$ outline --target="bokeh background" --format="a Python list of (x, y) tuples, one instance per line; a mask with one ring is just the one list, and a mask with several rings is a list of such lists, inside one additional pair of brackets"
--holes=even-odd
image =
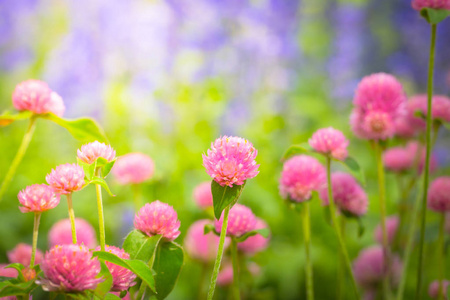
[[(348, 224), (347, 242), (352, 259), (365, 246), (373, 244), (373, 229), (379, 221), (375, 167), (372, 152), (366, 141), (358, 141), (350, 132), (349, 117), (354, 89), (362, 76), (381, 71), (391, 73), (400, 78), (409, 96), (425, 92), (429, 37), (429, 27), (410, 6), (410, 0), (357, 0), (351, 1), (277, 0), (0, 0), (0, 111), (12, 108), (11, 95), (16, 84), (30, 78), (42, 79), (64, 98), (67, 119), (90, 115), (101, 124), (118, 155), (138, 150), (149, 155), (155, 160), (156, 170), (153, 180), (142, 186), (144, 199), (149, 202), (158, 199), (174, 206), (180, 218), (182, 235), (176, 240), (181, 244), (185, 233), (192, 221), (208, 216), (196, 206), (191, 195), (195, 185), (209, 179), (202, 165), (201, 154), (206, 152), (213, 140), (222, 135), (237, 135), (249, 139), (259, 151), (260, 175), (248, 182), (240, 201), (252, 208), (255, 214), (268, 222), (272, 233), (270, 248), (251, 259), (261, 267), (261, 273), (249, 281), (248, 299), (304, 299), (304, 254), (299, 216), (286, 205), (279, 196), (278, 182), (282, 164), (279, 159), (290, 144), (305, 142), (316, 129), (329, 126), (342, 130), (351, 140), (350, 155), (357, 159), (365, 171), (370, 202), (368, 215), (363, 218), (366, 233), (358, 239), (356, 224)], [(19, 213), (16, 193), (27, 185), (45, 182), (45, 175), (58, 164), (76, 161), (76, 151), (81, 145), (63, 129), (45, 120), (38, 120), (35, 135), (6, 196), (0, 204), (0, 262), (6, 262), (6, 252), (20, 242), (32, 243), (32, 215)], [(321, 205), (317, 200), (312, 206), (312, 217), (314, 274), (317, 299), (334, 299), (337, 279), (337, 241), (325, 218)], [(116, 197), (104, 196), (108, 244), (121, 245), (123, 238), (132, 227), (133, 209), (131, 187), (117, 185), (112, 176), (108, 181)], [(435, 92), (450, 95), (450, 20), (446, 20), (438, 28)], [(0, 180), (4, 176), (26, 130), (27, 122), (21, 121), (0, 129)], [(169, 299), (193, 299), (197, 293), (201, 267), (187, 257), (180, 279)], [(75, 214), (97, 225), (94, 187), (89, 187), (74, 195)], [(48, 249), (46, 233), (52, 224), (67, 215), (66, 203), (63, 198), (56, 210), (43, 214), (38, 245), (41, 250)], [(435, 152), (440, 166), (438, 174), (448, 174), (450, 135), (442, 129)], [(395, 212), (398, 189), (388, 174), (388, 212)], [(414, 279), (410, 277), (406, 295), (414, 291)], [(431, 266), (425, 275), (426, 283), (433, 278)], [(227, 289), (220, 289), (219, 298), (227, 299)], [(430, 214), (430, 224), (436, 221)]]

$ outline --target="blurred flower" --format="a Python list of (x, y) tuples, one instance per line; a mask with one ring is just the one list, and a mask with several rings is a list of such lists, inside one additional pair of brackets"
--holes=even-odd
[[(243, 205), (239, 204), (235, 204), (229, 211), (227, 231), (227, 235), (230, 236), (238, 237), (248, 232), (256, 229), (257, 220), (251, 209)], [(223, 212), (221, 218), (215, 221), (215, 228), (217, 232), (221, 231), (223, 223)]]
[(57, 166), (55, 169), (52, 169), (51, 173), (46, 176), (46, 180), (48, 184), (52, 187), (55, 193), (60, 194), (68, 194), (81, 189), (85, 183), (84, 179), (85, 175), (82, 167), (81, 167), (76, 164), (71, 164), (67, 163), (67, 164)]
[(304, 155), (298, 155), (291, 158), (284, 163), (279, 185), (280, 193), (283, 198), (289, 198), (290, 201), (301, 202), (310, 200), (312, 191), (319, 191), (326, 182), (326, 172), (324, 167), (319, 162), (319, 161), (312, 157)]
[[(422, 113), (423, 117), (427, 115), (427, 95), (422, 94), (412, 97), (408, 103), (408, 108), (413, 124), (417, 127), (425, 129), (426, 124), (425, 120), (414, 115), (418, 112)], [(432, 102), (432, 119), (437, 120), (444, 122), (450, 122), (450, 98), (442, 95), (433, 95)]]
[[(8, 258), (11, 263), (19, 263), (25, 266), (26, 267), (30, 265), (32, 250), (32, 246), (27, 244), (21, 243), (20, 242), (17, 246), (7, 253)], [(43, 253), (38, 249), (36, 249), (35, 264), (40, 264), (43, 258)]]
[(38, 80), (33, 80), (31, 79), (20, 83), (16, 86), (12, 96), (13, 104), (16, 109), (20, 111), (24, 110), (28, 110), (33, 112), (39, 114), (47, 113), (52, 111), (52, 107), (49, 105), (52, 91), (45, 82)]
[[(72, 244), (72, 236), (70, 219), (68, 217), (67, 219), (63, 219), (55, 223), (49, 230), (48, 235), (49, 246), (52, 247), (56, 245)], [(97, 243), (95, 230), (92, 225), (85, 220), (80, 218), (75, 218), (75, 226), (77, 229), (76, 233), (77, 239), (78, 244), (83, 244), (89, 248), (94, 248)]]
[(202, 208), (205, 208), (213, 206), (213, 199), (211, 189), (211, 183), (212, 182), (208, 181), (207, 182), (203, 182), (196, 186), (193, 193), (193, 197), (197, 205)]
[(323, 154), (330, 155), (335, 159), (344, 160), (348, 154), (347, 149), (349, 142), (343, 134), (342, 132), (331, 127), (317, 130), (312, 136), (309, 140), (309, 145), (316, 151)]
[[(232, 264), (228, 262), (228, 263), (223, 264), (223, 266), (218, 275), (217, 282), (218, 286), (225, 286), (230, 285), (233, 281), (233, 268)], [(260, 268), (256, 263), (252, 262), (248, 264), (248, 270), (251, 274), (254, 277), (258, 276), (260, 272)]]
[(19, 192), (18, 196), (19, 202), (23, 205), (19, 207), (20, 211), (24, 213), (31, 212), (35, 212), (39, 213), (51, 209), (55, 207), (59, 204), (60, 200), (60, 196), (55, 194), (53, 190), (50, 186), (43, 184), (33, 184), (35, 185), (28, 186), (23, 190)]
[(92, 258), (92, 254), (86, 246), (82, 245), (56, 245), (47, 251), (40, 266), (44, 276), (35, 282), (41, 286), (44, 291), (76, 292), (80, 292), (91, 289), (95, 289), (98, 283), (104, 281), (104, 277), (96, 278), (101, 269), (100, 264), (96, 257)]
[(18, 273), (16, 269), (12, 268), (4, 268), (9, 264), (0, 264), (0, 276), (6, 277), (10, 277), (13, 278), (17, 277)]
[[(386, 223), (385, 221), (388, 244), (392, 244), (393, 241), (397, 233), (399, 224), (399, 220), (398, 216), (391, 216), (386, 218)], [(382, 231), (381, 224), (379, 224), (375, 227), (374, 232), (374, 237), (377, 243), (381, 244), (382, 246), (383, 242), (382, 239), (383, 239), (382, 235)]]
[[(438, 280), (434, 280), (436, 281), (431, 282), (429, 286), (428, 293), (429, 297), (433, 299), (437, 299), (439, 297), (439, 293), (440, 281)], [(450, 286), (450, 281), (446, 280), (443, 280), (442, 283), (443, 295), (443, 299), (448, 299), (447, 296), (447, 291), (449, 284)]]
[[(386, 150), (383, 155), (383, 162), (387, 170), (398, 173), (402, 173), (411, 170), (417, 162), (417, 159), (419, 159), (418, 164), (418, 173), (422, 172), (425, 162), (425, 147), (417, 142), (415, 141), (411, 141), (404, 147), (393, 147)], [(430, 162), (430, 173), (437, 169), (437, 161), (435, 156), (431, 153)]]
[[(269, 238), (266, 238), (259, 234), (255, 235), (247, 238), (245, 241), (238, 243), (238, 249), (244, 253), (252, 255), (258, 252), (262, 251), (267, 248), (269, 242)], [(255, 230), (261, 229), (268, 228), (268, 227), (267, 223), (263, 220), (259, 218), (257, 218), (256, 225), (254, 229)]]
[(450, 210), (450, 176), (443, 176), (434, 180), (431, 184), (428, 193), (428, 198), (427, 205), (428, 203), (428, 208), (434, 211), (443, 213)]
[(450, 10), (450, 0), (413, 0), (412, 2), (412, 6), (414, 9), (419, 11), (424, 8), (444, 9)]
[(151, 178), (154, 172), (154, 163), (152, 159), (147, 155), (142, 153), (129, 153), (118, 158), (112, 170), (112, 172), (119, 183), (124, 185), (127, 184), (136, 184), (141, 183)]
[(246, 179), (255, 177), (259, 172), (258, 170), (259, 166), (256, 162), (257, 151), (249, 141), (239, 137), (232, 137), (224, 136), (217, 139), (211, 145), (211, 149), (208, 148), (207, 155), (202, 154), (203, 160), (203, 165), (206, 169), (207, 173), (218, 183), (222, 186), (226, 185), (230, 187), (234, 185), (242, 185)]
[(62, 117), (65, 111), (65, 106), (63, 100), (61, 96), (55, 92), (52, 92), (50, 98), (49, 107), (52, 107), (51, 112), (60, 117)]
[(104, 158), (109, 162), (115, 159), (116, 153), (114, 149), (109, 145), (104, 144), (106, 143), (102, 143), (95, 141), (81, 146), (81, 149), (77, 149), (77, 155), (80, 160), (88, 164), (92, 164), (99, 158)]
[(135, 227), (150, 237), (156, 235), (162, 235), (165, 240), (172, 241), (180, 235), (179, 226), (180, 228), (180, 222), (178, 219), (176, 211), (169, 205), (156, 200), (155, 202), (145, 204), (135, 216), (134, 223)]

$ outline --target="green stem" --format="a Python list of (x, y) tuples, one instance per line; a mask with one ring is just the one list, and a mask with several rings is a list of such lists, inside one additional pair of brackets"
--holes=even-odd
[[(102, 192), (101, 187), (99, 184), (95, 184), (97, 200), (99, 226), (100, 243), (101, 249), (101, 251), (105, 251), (105, 229), (104, 218), (102, 200)], [(101, 168), (97, 167), (95, 171), (95, 175), (99, 177), (101, 177)]]
[(212, 300), (214, 295), (214, 292), (221, 262), (223, 253), (225, 239), (228, 225), (228, 219), (229, 211), (231, 207), (229, 205), (225, 208), (224, 213), (222, 227), (220, 237), (217, 255), (216, 258), (209, 288), (207, 300)]
[(328, 155), (327, 160), (327, 180), (329, 204), (330, 212), (334, 229), (337, 236), (341, 252), (344, 258), (345, 264), (348, 272), (351, 278), (352, 286), (353, 291), (356, 299), (360, 299), (358, 288), (354, 277), (351, 264), (348, 253), (343, 240), (339, 222), (337, 220), (336, 211), (334, 202), (333, 198), (331, 180), (331, 159)]
[(9, 169), (6, 174), (3, 180), (2, 184), (0, 188), (0, 202), (10, 183), (14, 176), (18, 166), (22, 160), (25, 154), (34, 133), (36, 124), (36, 116), (33, 115), (30, 119), (29, 125), (20, 145), (15, 157), (14, 158)]
[[(343, 255), (340, 252), (339, 256), (338, 273), (338, 277), (337, 281), (338, 281), (337, 295), (337, 299), (343, 299), (342, 297), (345, 290), (344, 284), (345, 272), (345, 263)], [(343, 238), (345, 244), (345, 228), (346, 226), (345, 217), (341, 215), (340, 219), (341, 223), (342, 238)]]
[(302, 216), (302, 220), (303, 234), (305, 246), (306, 266), (305, 265), (306, 276), (307, 300), (314, 300), (313, 279), (313, 274), (312, 261), (310, 255), (311, 235), (310, 220), (310, 216), (309, 201), (303, 203)]
[(439, 295), (438, 299), (443, 300), (441, 299), (445, 299), (445, 295), (443, 285), (443, 281), (445, 277), (445, 248), (444, 244), (445, 224), (445, 213), (441, 213), (439, 228), (438, 247), (439, 255), (438, 259), (439, 259), (438, 265), (439, 264)]
[(68, 211), (71, 224), (72, 238), (72, 240), (73, 244), (77, 244), (76, 228), (75, 223), (75, 217), (72, 202), (72, 193), (68, 193), (70, 194), (66, 194), (68, 205)]
[(37, 249), (38, 231), (40, 220), (41, 213), (39, 212), (35, 212), (34, 217), (33, 237), (32, 246), (32, 250), (30, 264), (30, 269), (34, 267), (36, 250)]
[(421, 209), (420, 226), (419, 257), (417, 275), (416, 292), (415, 299), (421, 299), (423, 267), (424, 262), (423, 258), (424, 250), (425, 227), (426, 221), (426, 213), (429, 177), (430, 152), (431, 150), (431, 134), (432, 120), (431, 116), (432, 110), (433, 82), (434, 58), (437, 25), (433, 24), (431, 27), (431, 32), (430, 51), (428, 75), (427, 92), (427, 115), (426, 138), (426, 154), (424, 170), (423, 193)]
[(232, 287), (233, 295), (235, 300), (239, 300), (240, 299), (239, 278), (239, 271), (237, 247), (237, 243), (235, 238), (231, 238), (231, 253), (232, 257), (233, 275), (233, 282)]

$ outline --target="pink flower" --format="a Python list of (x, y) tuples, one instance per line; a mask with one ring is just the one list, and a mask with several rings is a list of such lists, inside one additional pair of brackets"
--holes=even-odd
[[(230, 285), (233, 281), (233, 269), (232, 264), (228, 262), (224, 264), (218, 275), (217, 282), (218, 286), (225, 286)], [(251, 274), (254, 277), (258, 276), (260, 272), (260, 268), (257, 264), (252, 262), (253, 263), (249, 263), (248, 268), (248, 270)]]
[(442, 212), (450, 211), (450, 176), (444, 176), (436, 179), (432, 182), (428, 191), (428, 208), (434, 211), (444, 213)]
[[(407, 110), (406, 110), (395, 120), (394, 125), (395, 135), (399, 137), (407, 139), (411, 138), (415, 136), (418, 130), (417, 129), (413, 124), (413, 121), (411, 121), (411, 118), (417, 118), (409, 115)], [(408, 101), (406, 108), (408, 109)]]
[(448, 97), (440, 95), (434, 95), (432, 101), (432, 118), (436, 120), (439, 120), (443, 122), (450, 122), (450, 100)]
[[(426, 116), (428, 111), (427, 106), (427, 95), (423, 94), (414, 96), (409, 100), (407, 107), (411, 122), (416, 128), (424, 130), (426, 126), (426, 121), (422, 118), (420, 118), (415, 115), (417, 111), (421, 112), (423, 116)], [(437, 120), (444, 122), (450, 122), (450, 100), (448, 97), (441, 95), (434, 95), (432, 99), (432, 119)]]
[[(110, 289), (113, 291), (123, 291), (136, 284), (133, 280), (137, 277), (133, 272), (123, 267), (117, 265), (110, 262), (106, 261), (106, 264), (113, 278), (113, 287)], [(105, 251), (114, 254), (119, 257), (123, 259), (129, 259), (130, 255), (123, 250), (114, 246), (106, 246)], [(95, 250), (100, 251), (102, 247), (98, 246)]]
[(50, 97), (49, 106), (51, 109), (50, 113), (51, 112), (60, 117), (62, 117), (65, 111), (65, 106), (63, 100), (60, 95), (55, 92), (52, 92)]
[[(212, 261), (216, 256), (219, 243), (219, 237), (212, 232), (207, 233), (209, 234), (204, 234), (204, 229), (205, 225), (213, 223), (209, 220), (203, 219), (195, 222), (190, 226), (187, 232), (184, 242), (184, 247), (186, 251), (192, 258), (200, 260), (206, 262)], [(225, 243), (224, 248), (229, 246), (230, 240), (227, 236)]]
[(219, 184), (222, 186), (226, 185), (230, 187), (234, 185), (242, 185), (246, 179), (255, 177), (259, 172), (258, 170), (259, 166), (256, 162), (257, 151), (249, 141), (239, 137), (232, 137), (224, 136), (217, 139), (211, 145), (211, 149), (208, 148), (207, 155), (202, 154), (203, 160), (203, 165), (206, 169), (207, 173)]
[[(27, 244), (21, 243), (20, 242), (17, 246), (7, 253), (8, 258), (11, 263), (19, 263), (25, 266), (26, 267), (30, 265), (32, 249), (32, 246)], [(43, 258), (43, 254), (42, 253), (39, 249), (36, 249), (35, 262), (35, 264), (40, 264)]]
[[(267, 248), (269, 242), (269, 238), (266, 238), (259, 234), (250, 237), (245, 240), (244, 242), (238, 243), (238, 249), (245, 253), (249, 254), (251, 255), (256, 253), (262, 251)], [(263, 220), (259, 218), (257, 218), (256, 225), (254, 229), (254, 230), (268, 228), (268, 227), (267, 223)]]
[[(439, 280), (435, 280), (429, 285), (428, 294), (432, 299), (437, 299), (439, 296), (439, 290), (440, 284)], [(446, 295), (447, 295), (447, 291), (449, 284), (450, 286), (450, 281), (446, 280), (443, 280), (442, 282), (443, 294), (443, 299), (448, 299)]]
[[(48, 232), (48, 236), (49, 246), (52, 247), (56, 245), (72, 244), (71, 224), (69, 218), (63, 219), (55, 223)], [(83, 244), (90, 248), (94, 248), (97, 244), (95, 228), (85, 220), (80, 218), (75, 218), (75, 223), (77, 240), (78, 244)]]
[[(386, 218), (386, 224), (385, 222), (388, 242), (391, 245), (397, 233), (398, 228), (399, 224), (399, 220), (398, 216), (391, 216)], [(383, 240), (381, 224), (378, 224), (375, 229), (374, 232), (374, 237), (378, 244), (383, 244)]]
[(289, 200), (297, 202), (303, 202), (309, 200), (314, 190), (318, 191), (326, 182), (326, 172), (324, 167), (315, 158), (305, 155), (298, 155), (291, 158), (284, 163), (279, 186), (280, 192), (283, 198), (289, 198)]
[(57, 166), (54, 170), (52, 169), (51, 173), (46, 176), (46, 180), (48, 184), (52, 187), (55, 193), (62, 194), (68, 194), (81, 189), (85, 183), (84, 179), (85, 175), (82, 167), (81, 167), (76, 164), (71, 164), (67, 163), (67, 164)]
[(18, 273), (16, 269), (12, 268), (4, 268), (9, 264), (0, 264), (0, 276), (6, 277), (10, 277), (13, 278), (17, 277)]
[[(255, 229), (257, 224), (257, 220), (251, 209), (243, 205), (239, 204), (235, 204), (229, 211), (227, 231), (227, 236), (233, 236), (237, 237), (241, 236), (246, 233)], [(215, 220), (215, 228), (217, 232), (220, 232), (222, 227), (223, 221), (223, 213), (219, 220)]]
[(115, 159), (116, 153), (114, 149), (109, 145), (104, 144), (106, 143), (102, 143), (95, 141), (81, 146), (81, 149), (77, 150), (77, 155), (79, 159), (85, 163), (90, 164), (94, 163), (98, 158), (104, 158), (109, 162)]
[(450, 10), (450, 0), (412, 0), (412, 5), (413, 9), (420, 11), (421, 9), (426, 8), (441, 9), (445, 9)]
[(136, 184), (141, 183), (149, 179), (153, 176), (154, 170), (154, 162), (150, 157), (145, 154), (141, 153), (130, 153), (119, 157), (114, 166), (112, 172), (119, 183), (124, 185), (127, 184)]
[(342, 132), (331, 127), (317, 130), (309, 141), (310, 146), (316, 151), (320, 153), (326, 154), (330, 154), (334, 159), (344, 160), (348, 154), (347, 149), (349, 142), (343, 134)]
[(55, 195), (53, 190), (50, 186), (43, 184), (35, 184), (25, 188), (25, 189), (19, 192), (18, 196), (19, 202), (23, 205), (19, 207), (20, 211), (24, 213), (29, 212), (36, 212), (40, 213), (53, 208), (57, 206), (60, 201), (60, 195)]
[(13, 100), (13, 104), (16, 109), (20, 111), (24, 110), (28, 110), (33, 112), (37, 114), (41, 114), (50, 112), (51, 110), (49, 106), (52, 91), (45, 82), (38, 80), (27, 80), (20, 83), (16, 86), (12, 96)]
[(37, 280), (36, 283), (42, 286), (43, 291), (81, 292), (86, 290), (95, 289), (98, 283), (104, 281), (104, 278), (96, 278), (101, 269), (100, 264), (96, 257), (92, 258), (92, 254), (86, 246), (82, 245), (75, 245), (56, 245), (46, 252), (44, 259), (41, 264), (41, 269), (43, 272), (44, 277)]
[(156, 199), (154, 202), (145, 204), (135, 216), (134, 223), (135, 228), (141, 231), (148, 236), (161, 235), (168, 241), (172, 241), (180, 235), (179, 226), (180, 228), (180, 222), (178, 219), (177, 214), (173, 207)]
[[(418, 173), (422, 172), (425, 162), (425, 147), (417, 142), (411, 141), (404, 147), (394, 147), (389, 149), (384, 152), (383, 156), (383, 160), (384, 164), (388, 170), (397, 173), (401, 173), (406, 172), (412, 169), (416, 163), (417, 164), (416, 160), (420, 159), (418, 163)], [(432, 155), (430, 158), (430, 171), (433, 172), (437, 167), (437, 163), (436, 158)]]
[(211, 189), (211, 182), (207, 181), (209, 182), (203, 182), (196, 186), (193, 193), (193, 197), (198, 206), (202, 208), (205, 208), (213, 206), (213, 199)]

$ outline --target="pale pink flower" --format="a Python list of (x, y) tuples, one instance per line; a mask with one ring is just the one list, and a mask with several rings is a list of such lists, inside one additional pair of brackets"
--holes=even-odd
[(420, 11), (421, 9), (426, 8), (441, 9), (445, 9), (450, 10), (450, 0), (412, 0), (412, 5), (413, 9)]
[[(425, 161), (425, 147), (417, 142), (415, 141), (411, 141), (404, 147), (394, 147), (389, 149), (384, 152), (383, 157), (383, 162), (387, 170), (397, 173), (401, 173), (406, 172), (412, 170), (415, 164), (417, 164), (417, 159), (419, 159), (418, 166), (418, 173), (421, 173), (423, 169)], [(437, 161), (433, 154), (430, 158), (430, 171), (433, 172), (437, 167)]]
[[(72, 244), (72, 238), (70, 218), (66, 218), (68, 219), (63, 219), (55, 223), (48, 232), (48, 236), (49, 246), (52, 247), (56, 245)], [(81, 218), (75, 218), (75, 223), (77, 240), (78, 244), (83, 244), (90, 248), (94, 248), (97, 244), (96, 233), (94, 227), (89, 223), (85, 220)]]
[(347, 149), (349, 142), (341, 131), (335, 129), (331, 127), (317, 130), (312, 136), (309, 140), (309, 145), (317, 152), (329, 155), (336, 159), (343, 160), (349, 155)]
[(24, 213), (29, 212), (35, 212), (40, 213), (53, 208), (59, 204), (60, 200), (60, 196), (55, 194), (53, 190), (50, 186), (43, 184), (33, 184), (35, 185), (28, 186), (23, 190), (19, 192), (18, 197), (19, 201), (22, 206), (19, 206), (20, 211)]
[(283, 198), (289, 198), (289, 200), (297, 202), (303, 202), (310, 199), (313, 191), (319, 191), (326, 183), (326, 172), (324, 167), (315, 158), (305, 155), (298, 155), (291, 158), (284, 163), (279, 185), (280, 193)]
[[(439, 290), (440, 284), (439, 280), (435, 280), (429, 285), (428, 294), (432, 299), (437, 299), (439, 296)], [(450, 286), (450, 281), (446, 280), (443, 280), (442, 282), (443, 294), (443, 299), (447, 300), (447, 291), (449, 284)]]
[(16, 269), (12, 268), (4, 268), (10, 264), (0, 264), (0, 276), (6, 277), (10, 277), (13, 278), (17, 277), (18, 273)]
[(60, 194), (68, 194), (77, 191), (81, 189), (85, 183), (84, 179), (85, 175), (82, 167), (81, 167), (76, 164), (68, 164), (59, 165), (54, 169), (52, 169), (51, 173), (46, 176), (46, 180), (48, 184), (52, 187), (55, 193)]
[(180, 228), (180, 222), (178, 219), (177, 214), (173, 207), (157, 200), (155, 201), (144, 205), (135, 216), (134, 223), (135, 228), (141, 231), (148, 236), (162, 235), (165, 240), (172, 241), (180, 235), (179, 226)]
[[(256, 217), (253, 213), (250, 208), (240, 204), (235, 204), (229, 211), (228, 219), (227, 234), (229, 236), (239, 237), (248, 232), (256, 229), (257, 221)], [(223, 212), (220, 219), (215, 221), (215, 228), (217, 232), (221, 231), (223, 223)]]
[(428, 191), (428, 198), (427, 205), (428, 203), (428, 208), (434, 211), (443, 213), (449, 211), (450, 211), (450, 176), (443, 176), (436, 179), (432, 182)]
[[(399, 220), (398, 216), (391, 216), (386, 218), (386, 223), (385, 221), (388, 244), (392, 244), (397, 233), (399, 224)], [(383, 244), (382, 228), (380, 223), (375, 228), (374, 233), (374, 237), (377, 243), (382, 244)]]
[(46, 113), (51, 112), (49, 105), (52, 91), (45, 82), (38, 80), (27, 80), (20, 83), (16, 86), (12, 96), (13, 104), (16, 109), (20, 111), (24, 110), (28, 110), (33, 112), (37, 114), (42, 114)]
[(94, 163), (98, 158), (104, 158), (109, 162), (115, 159), (116, 153), (114, 149), (109, 145), (104, 144), (106, 143), (102, 143), (95, 141), (81, 146), (81, 149), (77, 149), (77, 155), (79, 159), (85, 163), (90, 164)]
[[(426, 121), (422, 118), (416, 116), (415, 114), (420, 111), (423, 116), (426, 116), (428, 111), (427, 102), (427, 95), (423, 94), (412, 96), (407, 106), (411, 121), (411, 122), (416, 128), (424, 130), (426, 126)], [(432, 99), (432, 111), (431, 115), (433, 120), (439, 120), (443, 122), (450, 122), (450, 98), (442, 95), (434, 95)]]
[[(269, 242), (269, 238), (266, 238), (259, 234), (250, 237), (245, 240), (245, 241), (238, 243), (238, 249), (243, 252), (251, 255), (264, 250), (267, 248)], [(255, 230), (261, 229), (268, 228), (268, 227), (267, 223), (263, 220), (259, 218), (257, 218), (256, 225), (254, 229)]]
[[(137, 277), (133, 272), (123, 267), (117, 265), (110, 262), (106, 261), (106, 264), (113, 278), (113, 285), (111, 289), (113, 291), (123, 291), (136, 284), (133, 280)], [(130, 255), (124, 251), (124, 250), (114, 246), (106, 246), (104, 251), (114, 254), (120, 258), (125, 259), (129, 259)], [(102, 247), (98, 246), (94, 251), (100, 251)]]
[(193, 193), (193, 197), (198, 206), (202, 208), (205, 208), (213, 206), (213, 199), (211, 189), (211, 182), (207, 181), (209, 182), (203, 182), (196, 186)]
[[(8, 259), (11, 263), (19, 263), (25, 266), (26, 267), (30, 265), (32, 250), (32, 246), (27, 244), (21, 243), (18, 244), (18, 245), (7, 253)], [(43, 253), (38, 249), (36, 249), (35, 260), (35, 264), (40, 264), (43, 258)]]
[[(226, 286), (232, 284), (233, 280), (233, 268), (231, 263), (228, 262), (224, 264), (224, 265), (220, 271), (217, 278), (217, 284), (220, 286)], [(252, 262), (248, 264), (248, 270), (252, 275), (254, 277), (258, 276), (261, 270), (261, 269), (256, 263)]]
[(55, 92), (52, 92), (50, 97), (49, 106), (51, 110), (49, 111), (60, 117), (62, 117), (65, 111), (65, 106), (63, 100), (61, 96)]
[(119, 183), (124, 185), (127, 184), (136, 184), (141, 183), (149, 179), (153, 176), (154, 170), (154, 163), (152, 159), (147, 155), (142, 153), (129, 153), (118, 158), (112, 170), (112, 172)]
[[(417, 129), (413, 124), (412, 120), (411, 122), (411, 117), (406, 110), (403, 114), (395, 120), (394, 125), (395, 135), (402, 138), (407, 139), (411, 138), (415, 136), (418, 130)], [(408, 105), (409, 101), (407, 104), (407, 108), (408, 110)]]
[(43, 273), (43, 277), (38, 279), (36, 283), (42, 286), (43, 291), (77, 292), (81, 292), (87, 290), (95, 289), (98, 283), (104, 281), (104, 278), (96, 278), (101, 269), (100, 264), (96, 257), (92, 258), (92, 254), (86, 246), (82, 245), (72, 245), (56, 245), (46, 252), (45, 256), (40, 266)]
[(439, 120), (443, 122), (450, 122), (450, 98), (447, 97), (442, 95), (434, 95), (432, 101), (432, 118), (436, 120)]
[(202, 154), (203, 160), (203, 165), (206, 169), (207, 173), (219, 184), (222, 186), (242, 185), (246, 179), (255, 177), (259, 172), (258, 170), (259, 166), (256, 162), (257, 151), (249, 141), (239, 137), (232, 137), (224, 136), (217, 139), (211, 144), (211, 149), (207, 149), (207, 155)]

